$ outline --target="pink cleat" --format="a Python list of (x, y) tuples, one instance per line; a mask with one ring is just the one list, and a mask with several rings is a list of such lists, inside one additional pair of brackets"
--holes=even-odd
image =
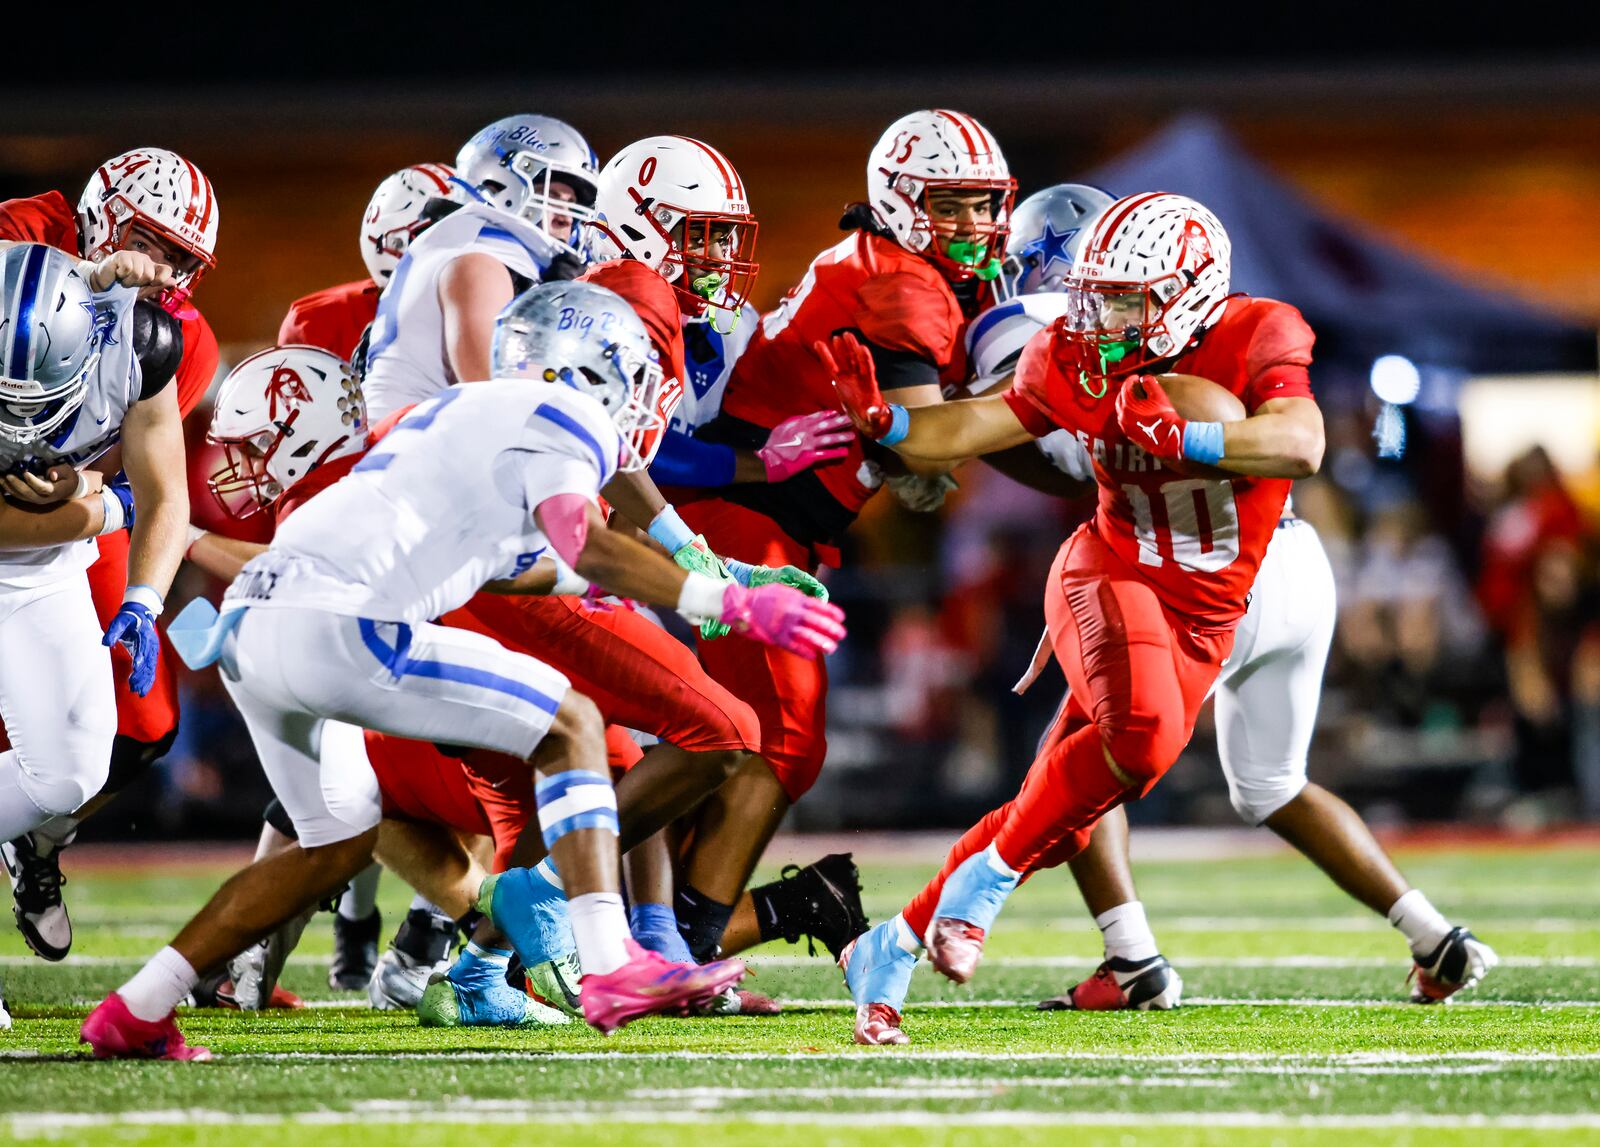
[(741, 959), (722, 960), (702, 965), (674, 963), (628, 939), (626, 943), (632, 960), (609, 974), (584, 976), (580, 982), (581, 1007), (588, 1023), (607, 1036), (635, 1019), (652, 1014), (689, 1014), (741, 982), (748, 969)]
[(982, 957), (986, 934), (982, 928), (968, 922), (948, 917), (939, 917), (933, 921), (927, 936), (928, 958), (937, 971), (956, 983), (963, 984), (971, 980)]
[(858, 1007), (854, 1031), (854, 1043), (871, 1046), (908, 1044), (911, 1040), (901, 1028), (902, 1018), (898, 1010), (885, 1003), (868, 1003)]
[(212, 1059), (212, 1054), (208, 1048), (187, 1045), (176, 1024), (175, 1010), (158, 1022), (141, 1021), (129, 1011), (124, 1001), (116, 992), (111, 992), (86, 1018), (81, 1027), (80, 1042), (89, 1043), (96, 1058), (141, 1058), (183, 1061)]

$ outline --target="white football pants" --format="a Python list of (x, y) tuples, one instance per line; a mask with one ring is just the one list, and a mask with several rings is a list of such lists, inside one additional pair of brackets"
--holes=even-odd
[(1306, 784), (1307, 758), (1320, 698), (1322, 677), (1336, 621), (1337, 607), (1334, 574), (1315, 530), (1305, 521), (1291, 519), (1278, 526), (1269, 545), (1253, 587), (1248, 612), (1237, 629), (1233, 651), (1215, 686), (1215, 712), (1219, 753), (1235, 810), (1248, 824), (1257, 825), (1297, 796)]
[(0, 754), (0, 842), (14, 839), (54, 817), (72, 813), (98, 793), (107, 778), (117, 720), (111, 661), (91, 598), (86, 575), (79, 570), (42, 586), (0, 590), (0, 711), (12, 748)]
[(481, 634), (427, 623), (416, 626), (354, 618), (309, 608), (250, 608), (224, 643), (219, 664), (226, 687), (246, 721), (260, 761), (303, 846), (314, 847), (355, 837), (377, 825), (382, 814), (378, 786), (365, 751), (362, 729), (424, 741), (488, 749), (528, 759), (548, 731), (570, 685), (564, 675), (533, 658), (509, 650)]

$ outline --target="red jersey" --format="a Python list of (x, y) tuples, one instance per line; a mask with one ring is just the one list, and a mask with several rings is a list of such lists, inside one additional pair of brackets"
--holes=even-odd
[[(815, 354), (812, 345), (848, 328), (882, 350), (908, 355), (932, 365), (942, 381), (960, 381), (966, 374), (963, 334), (968, 317), (950, 286), (932, 263), (877, 234), (858, 230), (816, 258), (797, 287), (767, 316), (734, 367), (722, 402), (722, 417), (711, 425), (707, 438), (749, 448), (762, 446), (770, 430), (788, 418), (839, 406), (829, 374)], [(864, 441), (857, 436), (847, 456), (774, 485), (755, 484), (726, 487), (717, 495), (773, 517), (792, 537), (804, 543), (832, 542), (849, 524), (877, 488), (863, 481)]]
[[(81, 258), (76, 216), (66, 198), (57, 190), (42, 195), (0, 202), (0, 239), (44, 243)], [(198, 405), (215, 377), (220, 362), (217, 339), (205, 319), (191, 303), (186, 303), (173, 313), (182, 325), (183, 355), (174, 378), (181, 413), (185, 417)]]
[(598, 264), (581, 276), (580, 281), (593, 283), (614, 291), (629, 303), (645, 326), (665, 377), (683, 383), (687, 377), (681, 315), (676, 295), (671, 286), (658, 272), (633, 259), (619, 259)]
[[(1056, 336), (1059, 324), (1037, 334), (1025, 347), (1006, 401), (1029, 432), (1041, 437), (1059, 427), (1072, 431), (1093, 457), (1100, 492), (1093, 528), (1118, 556), (1145, 577), (1167, 608), (1208, 625), (1236, 624), (1292, 485), (1288, 479), (1236, 478), (1229, 481), (1184, 477), (1129, 442), (1116, 422), (1114, 382), (1097, 399), (1077, 381), (1077, 372)], [(1249, 413), (1275, 397), (1312, 397), (1308, 372), (1314, 335), (1295, 308), (1273, 300), (1238, 297), (1229, 302), (1221, 319), (1202, 337), (1199, 346), (1156, 373), (1171, 372), (1207, 378), (1238, 396)]]
[(306, 345), (318, 347), (337, 355), (346, 362), (350, 360), (365, 328), (374, 320), (382, 287), (369, 278), (326, 288), (303, 297), (292, 303), (280, 327), (277, 339), (278, 345)]

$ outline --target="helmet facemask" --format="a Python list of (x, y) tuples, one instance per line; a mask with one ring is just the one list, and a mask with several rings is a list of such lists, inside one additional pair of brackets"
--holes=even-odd
[(132, 249), (130, 243), (137, 238), (135, 230), (143, 231), (160, 246), (181, 251), (191, 259), (191, 266), (180, 268), (167, 253), (145, 252), (157, 261), (171, 265), (175, 282), (154, 300), (162, 309), (175, 316), (189, 306), (190, 297), (203, 275), (215, 266), (216, 260), (209, 252), (182, 238), (148, 214), (140, 211), (120, 193), (107, 200), (103, 207), (111, 226), (108, 240), (85, 255), (95, 262), (119, 251)]
[[(1069, 308), (1060, 323), (1065, 338), (1079, 353), (1082, 372), (1090, 379), (1102, 381), (1144, 371), (1158, 363), (1175, 359), (1187, 351), (1190, 338), (1179, 339), (1172, 320), (1194, 299), (1185, 299), (1199, 276), (1212, 262), (1209, 258), (1195, 269), (1172, 272), (1147, 281), (1101, 279), (1075, 272), (1064, 279)], [(1203, 330), (1212, 316), (1204, 315), (1189, 327)]]
[(1016, 182), (1009, 179), (978, 179), (921, 181), (902, 174), (895, 187), (916, 206), (908, 245), (935, 263), (949, 280), (960, 282), (975, 278), (988, 283), (1000, 275)]
[(226, 515), (236, 520), (244, 520), (271, 506), (284, 492), (284, 487), (272, 474), (270, 462), (284, 441), (299, 413), (298, 409), (290, 412), (280, 425), (240, 439), (223, 439), (208, 435), (209, 440), (223, 449), (225, 463), (208, 478), (208, 487), (218, 505)]
[(45, 398), (35, 397), (42, 389), (37, 382), (0, 377), (0, 438), (17, 445), (28, 445), (46, 438), (68, 422), (82, 404), (87, 394), (88, 381), (97, 368), (100, 352), (97, 344), (67, 387), (55, 389)]
[[(682, 314), (691, 321), (708, 321), (719, 334), (729, 334), (734, 329), (759, 271), (759, 263), (753, 258), (759, 222), (749, 213), (692, 211), (643, 196), (630, 187), (639, 221), (654, 231), (666, 249), (656, 268), (676, 292)], [(622, 220), (618, 226), (636, 241), (644, 237), (630, 220)], [(618, 246), (627, 251), (628, 246), (613, 236)]]
[[(595, 202), (597, 189), (590, 175), (568, 164), (542, 159), (534, 152), (523, 150), (510, 153), (505, 160), (506, 175), (522, 188), (521, 202), (516, 209), (518, 214), (553, 240), (583, 251), (586, 245), (585, 226), (597, 220)], [(548, 221), (562, 216), (570, 221), (565, 235), (556, 234), (548, 225)], [(561, 185), (571, 192), (570, 199), (554, 192), (554, 185)]]

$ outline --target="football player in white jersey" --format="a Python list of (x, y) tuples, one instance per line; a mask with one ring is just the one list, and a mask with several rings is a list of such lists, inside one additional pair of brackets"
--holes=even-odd
[[(1473, 985), (1499, 961), (1490, 947), (1437, 912), (1422, 892), (1408, 885), (1356, 812), (1336, 795), (1307, 779), (1307, 760), (1337, 609), (1333, 572), (1315, 530), (1287, 509), (1263, 560), (1228, 663), (1219, 676), (1214, 692), (1218, 748), (1234, 808), (1249, 825), (1266, 825), (1322, 868), (1340, 888), (1390, 921), (1405, 937), (1416, 964), (1412, 1000), (1433, 1003)], [(1105, 942), (1105, 959), (1092, 977), (1040, 1005), (1042, 1009), (1157, 1010), (1177, 1006), (1183, 981), (1159, 951), (1130, 874), (1126, 813), (1119, 806), (1099, 821), (1089, 846), (1069, 864)], [(1014, 296), (973, 322), (968, 335), (974, 377), (969, 394), (1006, 386), (1026, 341), (1066, 311), (1066, 297), (1041, 253), (1055, 251), (1069, 267), (1079, 244), (1059, 238), (1073, 219), (1082, 233), (1111, 197), (1083, 185), (1063, 185), (1031, 196), (1017, 211), (1011, 238)], [(1077, 438), (1062, 431), (992, 458), (1006, 474), (1048, 492), (1075, 492), (1093, 481), (1091, 456)], [(1040, 481), (1028, 453), (1055, 469), (1054, 477)]]
[[(832, 650), (844, 633), (840, 611), (782, 585), (746, 588), (688, 572), (604, 525), (595, 502), (613, 473), (644, 468), (664, 422), (655, 403), (661, 377), (638, 319), (615, 294), (587, 284), (548, 284), (529, 291), (506, 311), (494, 349), (494, 380), (448, 390), (410, 412), (354, 470), (282, 525), (267, 552), (250, 562), (230, 587), (209, 639), (275, 790), (296, 825), (298, 845), (249, 866), (230, 880), (174, 941), (85, 1019), (82, 1036), (102, 1056), (193, 1059), (208, 1053), (185, 1046), (172, 1010), (198, 979), (195, 969), (218, 963), (346, 880), (369, 861), (380, 812), (359, 729), (488, 749), (527, 759), (536, 774), (540, 828), (551, 855), (541, 874), (565, 887), (582, 970), (582, 1008), (590, 1023), (607, 1032), (641, 1015), (693, 1005), (733, 985), (745, 971), (737, 961), (685, 969), (633, 944), (619, 891), (618, 822), (598, 710), (550, 667), (477, 634), (429, 622), (491, 583), (508, 590), (547, 552), (617, 593), (673, 607), (696, 619), (718, 617), (749, 636), (814, 656)], [(518, 897), (520, 869), (511, 869), (486, 896), (494, 923), (516, 940), (532, 907)]]
[(496, 317), (520, 290), (548, 278), (572, 278), (583, 268), (584, 225), (593, 218), (598, 159), (578, 131), (551, 116), (517, 115), (489, 124), (464, 145), (456, 161), (457, 177), (477, 198), (434, 224), (410, 246), (384, 289), (369, 338), (363, 387), (374, 423), (410, 404), (430, 398), (452, 383), (490, 378), (490, 343)]
[[(96, 263), (78, 260), (43, 243), (0, 244), (0, 472), (8, 501), (47, 503), (76, 474), (75, 498), (40, 515), (0, 506), (0, 701), (13, 747), (0, 754), (0, 840), (13, 840), (55, 816), (71, 814), (97, 793), (107, 777), (116, 715), (108, 646), (120, 642), (132, 655), (131, 688), (143, 695), (154, 679), (160, 649), (154, 623), (182, 556), (188, 509), (181, 426), (172, 377), (182, 353), (178, 322), (153, 304), (138, 303), (139, 290), (163, 291), (174, 283), (171, 268), (125, 250)], [(132, 525), (128, 588), (122, 607), (102, 635), (84, 574), (97, 552), (92, 537)], [(120, 442), (126, 475), (101, 488), (99, 475), (82, 469)]]

